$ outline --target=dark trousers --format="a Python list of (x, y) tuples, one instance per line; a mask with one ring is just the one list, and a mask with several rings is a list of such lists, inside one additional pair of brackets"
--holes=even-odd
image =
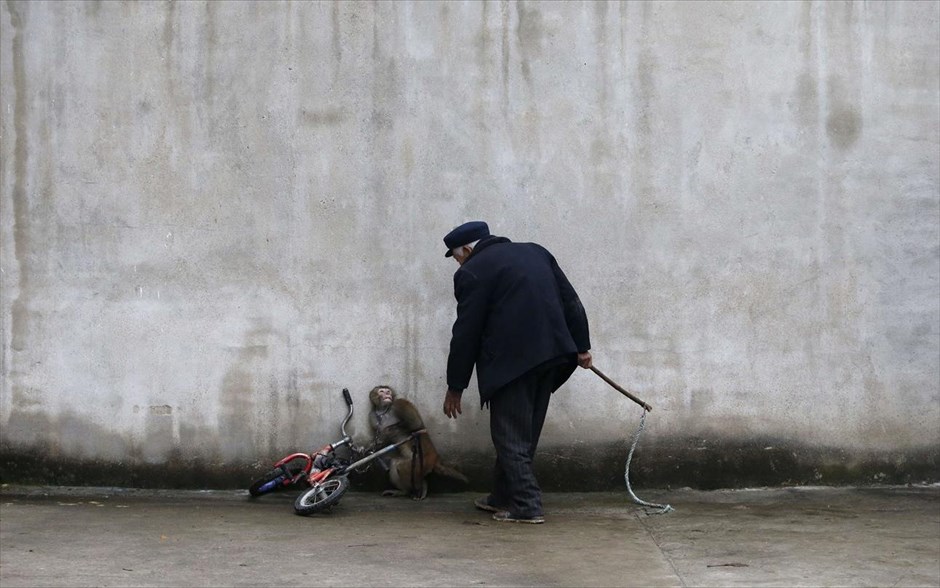
[(534, 474), (533, 461), (552, 393), (571, 373), (571, 366), (556, 366), (534, 369), (501, 389), (489, 400), (491, 435), (497, 456), (494, 471), (494, 481), (491, 501), (496, 506), (508, 508), (512, 514), (525, 517), (543, 515), (540, 487)]

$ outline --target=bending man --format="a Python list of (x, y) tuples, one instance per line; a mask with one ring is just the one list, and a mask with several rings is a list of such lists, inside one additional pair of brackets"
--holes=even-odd
[(496, 521), (536, 523), (544, 522), (540, 488), (534, 474), (533, 461), (551, 394), (569, 378), (577, 365), (589, 369), (591, 361), (588, 321), (579, 297), (552, 255), (536, 243), (514, 243), (505, 237), (491, 236), (486, 222), (474, 221), (460, 225), (443, 238), (447, 249), (445, 257), (453, 257), (460, 266), (454, 275), (454, 290), (457, 303), (457, 317), (453, 327), (447, 370), (447, 390), (442, 408), (450, 419), (462, 413), (461, 398), (475, 366), (482, 405), (489, 404), (491, 435), (496, 452), (493, 487), (490, 495), (475, 501), (477, 508), (493, 512)]

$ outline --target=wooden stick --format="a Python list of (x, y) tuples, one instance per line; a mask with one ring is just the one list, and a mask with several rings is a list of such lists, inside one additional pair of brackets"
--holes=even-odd
[(649, 404), (638, 398), (623, 388), (604, 374), (600, 370), (593, 366), (589, 368), (607, 383), (619, 392), (638, 404), (643, 407), (645, 411), (649, 412), (653, 409)]

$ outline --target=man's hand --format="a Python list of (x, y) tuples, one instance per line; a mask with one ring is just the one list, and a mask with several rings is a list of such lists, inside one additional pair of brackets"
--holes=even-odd
[(592, 357), (591, 352), (587, 351), (585, 352), (579, 352), (577, 356), (577, 362), (579, 366), (585, 369), (591, 368), (593, 364), (592, 361)]
[(443, 407), (444, 414), (448, 416), (448, 418), (452, 418), (456, 419), (458, 414), (462, 414), (461, 401), (462, 392), (452, 389), (448, 389), (445, 396)]

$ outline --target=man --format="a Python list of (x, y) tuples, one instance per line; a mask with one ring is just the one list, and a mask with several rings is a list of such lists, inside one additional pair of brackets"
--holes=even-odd
[(577, 365), (588, 369), (592, 364), (587, 316), (577, 294), (551, 254), (536, 243), (514, 243), (505, 237), (491, 236), (486, 222), (474, 221), (459, 226), (445, 236), (446, 257), (453, 256), (460, 266), (454, 275), (454, 290), (457, 303), (457, 317), (453, 327), (447, 369), (447, 390), (442, 409), (450, 419), (462, 413), (461, 398), (475, 365), (482, 405), (489, 404), (491, 435), (496, 452), (493, 488), (490, 495), (475, 501), (477, 508), (493, 512), (496, 521), (535, 523), (544, 523), (540, 488), (534, 474), (533, 461), (551, 394), (569, 378)]

